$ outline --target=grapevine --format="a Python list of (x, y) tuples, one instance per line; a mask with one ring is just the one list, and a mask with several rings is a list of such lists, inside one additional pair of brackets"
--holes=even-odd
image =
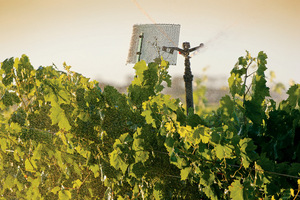
[(147, 65), (144, 60), (139, 62), (134, 66), (136, 74), (126, 94), (120, 93), (110, 85), (101, 90), (97, 81), (93, 81), (71, 70), (70, 66), (63, 64), (64, 70), (60, 71), (54, 66), (34, 68), (25, 54), (20, 58), (8, 58), (1, 63), (0, 90), (0, 197), (6, 199), (196, 199), (278, 199), (297, 198), (300, 186), (300, 110), (300, 84), (294, 84), (287, 90), (288, 98), (277, 104), (270, 96), (266, 75), (267, 55), (262, 51), (254, 58), (247, 51), (245, 56), (240, 58), (230, 73), (228, 81), (230, 93), (222, 98), (216, 111), (185, 114), (184, 106), (179, 100), (162, 93), (165, 86), (171, 87), (171, 77), (168, 72), (169, 64), (161, 58)]

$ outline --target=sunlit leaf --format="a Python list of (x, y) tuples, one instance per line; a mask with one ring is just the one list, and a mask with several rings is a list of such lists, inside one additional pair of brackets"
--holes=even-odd
[(240, 182), (240, 180), (235, 180), (229, 187), (230, 194), (230, 198), (234, 200), (240, 200), (244, 199), (243, 195), (244, 195), (243, 189), (243, 185)]
[(185, 167), (187, 168), (181, 169), (181, 173), (180, 174), (181, 176), (181, 180), (185, 180), (189, 177), (188, 176), (192, 169), (191, 167)]
[(71, 199), (72, 196), (70, 191), (68, 190), (62, 190), (60, 191), (59, 191), (58, 195), (60, 200), (66, 200)]

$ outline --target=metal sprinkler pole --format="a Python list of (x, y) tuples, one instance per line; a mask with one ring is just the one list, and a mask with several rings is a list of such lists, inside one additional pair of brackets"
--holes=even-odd
[(144, 35), (144, 33), (141, 33), (139, 36), (138, 50), (137, 55), (137, 61), (135, 62), (139, 62), (141, 60), (140, 57), (141, 59), (142, 46)]
[(183, 76), (185, 84), (186, 99), (187, 109), (187, 116), (189, 112), (190, 107), (191, 108), (194, 108), (193, 99), (193, 86), (192, 88), (193, 77), (190, 66), (190, 57), (188, 56), (186, 57), (185, 58), (185, 71)]
[(188, 42), (183, 42), (183, 49), (181, 49), (177, 47), (162, 47), (162, 50), (167, 52), (169, 50), (170, 53), (173, 53), (174, 49), (175, 50), (179, 51), (179, 54), (183, 55), (185, 58), (185, 70), (183, 78), (184, 78), (185, 84), (186, 99), (187, 109), (187, 116), (189, 113), (189, 109), (191, 108), (193, 109), (194, 108), (193, 101), (193, 90), (192, 86), (193, 76), (191, 71), (190, 62), (190, 58), (189, 54), (194, 51), (203, 46), (204, 46), (202, 42), (199, 46), (192, 48), (190, 48), (190, 43)]

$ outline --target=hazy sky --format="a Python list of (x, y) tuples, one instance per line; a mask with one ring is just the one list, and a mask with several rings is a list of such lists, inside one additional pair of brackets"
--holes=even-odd
[[(127, 80), (128, 75), (134, 75), (133, 65), (126, 63), (132, 32), (132, 25), (137, 24), (146, 24), (153, 23), (136, 5), (133, 0), (0, 0), (0, 61), (10, 57), (19, 57), (23, 54), (28, 55), (34, 67), (47, 66), (55, 63), (60, 69), (64, 61), (71, 66), (73, 70), (93, 79), (97, 78), (106, 82), (123, 83)], [(290, 79), (300, 83), (300, 63), (299, 59), (300, 37), (300, 0), (135, 0), (157, 23), (181, 24), (179, 43), (189, 41), (193, 47), (203, 42), (207, 47), (191, 59), (191, 65), (194, 76), (201, 75), (203, 67), (209, 67), (205, 74), (227, 76), (239, 57), (245, 54), (245, 50), (249, 50), (254, 57), (261, 49), (268, 54), (268, 68), (276, 73), (276, 80), (287, 84)], [(184, 74), (184, 59), (178, 55), (177, 66), (171, 66), (170, 72), (172, 76)]]

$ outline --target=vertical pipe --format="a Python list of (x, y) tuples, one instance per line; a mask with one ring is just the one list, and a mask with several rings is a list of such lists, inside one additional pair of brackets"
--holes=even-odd
[(193, 90), (192, 86), (193, 76), (191, 71), (190, 64), (189, 56), (186, 56), (185, 59), (185, 72), (183, 77), (185, 82), (186, 99), (187, 111), (187, 116), (189, 113), (189, 109), (192, 108), (192, 109), (194, 108), (193, 103)]
[(137, 61), (135, 62), (139, 62), (141, 57), (142, 45), (143, 40), (144, 36), (144, 33), (141, 33), (139, 36), (139, 41), (137, 55)]

